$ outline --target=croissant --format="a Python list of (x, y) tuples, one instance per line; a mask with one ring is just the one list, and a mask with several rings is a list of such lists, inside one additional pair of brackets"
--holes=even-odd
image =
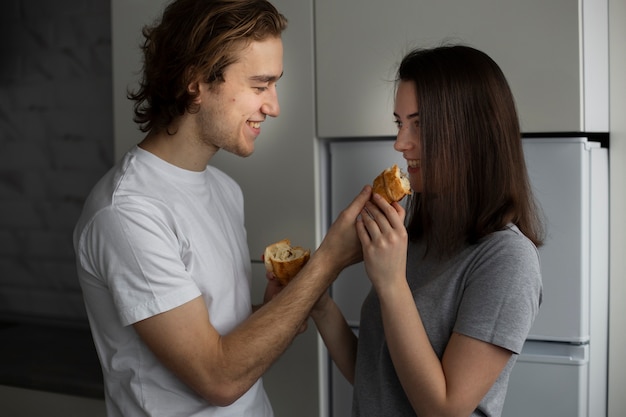
[(282, 285), (286, 285), (302, 268), (310, 258), (310, 250), (298, 246), (292, 247), (289, 239), (285, 239), (266, 246), (264, 254), (264, 261), (265, 267), (268, 272), (272, 272)]
[(407, 195), (411, 194), (410, 182), (406, 174), (402, 172), (396, 164), (386, 169), (375, 178), (373, 182), (373, 192), (379, 194), (389, 203), (402, 200)]

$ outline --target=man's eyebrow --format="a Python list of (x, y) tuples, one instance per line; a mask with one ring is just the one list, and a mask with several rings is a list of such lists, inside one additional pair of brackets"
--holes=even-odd
[(251, 81), (260, 82), (275, 82), (282, 77), (283, 73), (282, 72), (279, 76), (271, 75), (259, 75), (251, 76), (250, 79)]

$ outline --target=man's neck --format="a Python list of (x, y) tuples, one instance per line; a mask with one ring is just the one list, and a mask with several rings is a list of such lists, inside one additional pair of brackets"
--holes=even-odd
[(139, 143), (139, 147), (153, 154), (171, 164), (187, 170), (196, 171), (203, 171), (212, 157), (217, 151), (195, 139), (190, 134), (180, 127), (171, 134), (166, 130), (162, 129), (158, 131), (150, 131), (143, 140)]

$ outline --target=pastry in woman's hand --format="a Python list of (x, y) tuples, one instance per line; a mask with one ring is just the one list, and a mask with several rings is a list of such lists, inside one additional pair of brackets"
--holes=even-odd
[(375, 178), (373, 182), (373, 192), (379, 194), (389, 203), (402, 200), (407, 195), (411, 194), (410, 182), (406, 174), (401, 171), (397, 164), (394, 165), (386, 169)]

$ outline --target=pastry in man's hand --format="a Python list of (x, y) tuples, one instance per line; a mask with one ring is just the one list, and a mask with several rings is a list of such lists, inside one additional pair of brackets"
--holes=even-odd
[(278, 279), (281, 284), (286, 285), (302, 268), (310, 258), (310, 250), (298, 246), (292, 247), (289, 239), (284, 239), (267, 246), (264, 253), (264, 261), (265, 267), (268, 272), (272, 272), (274, 276)]

